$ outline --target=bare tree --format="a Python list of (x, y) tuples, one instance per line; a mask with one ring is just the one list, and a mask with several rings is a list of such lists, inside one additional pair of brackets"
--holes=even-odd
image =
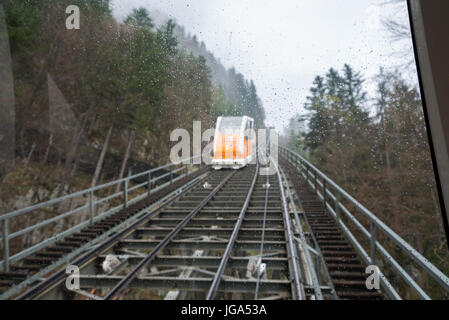
[(109, 128), (109, 129), (106, 136), (100, 156), (98, 160), (95, 172), (92, 180), (91, 187), (95, 187), (98, 181), (100, 175), (104, 160), (109, 144), (111, 138), (114, 125), (112, 124)]
[[(118, 179), (122, 179), (124, 174), (128, 159), (129, 159), (130, 151), (131, 151), (131, 147), (135, 137), (135, 132), (133, 131), (132, 130), (129, 134), (128, 142), (124, 157), (122, 163)], [(117, 184), (116, 188), (116, 192), (119, 192), (121, 184)]]
[(408, 69), (415, 66), (414, 56), (411, 50), (411, 30), (408, 18), (408, 13), (406, 4), (406, 0), (390, 0), (382, 3), (380, 5), (387, 7), (391, 13), (388, 17), (383, 19), (382, 22), (384, 27), (390, 35), (390, 38), (393, 42), (398, 44), (400, 48), (396, 55), (398, 59), (404, 61), (399, 67), (402, 69)]

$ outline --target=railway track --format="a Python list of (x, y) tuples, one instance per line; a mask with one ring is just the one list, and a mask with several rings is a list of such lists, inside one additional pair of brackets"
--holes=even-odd
[(18, 266), (12, 266), (11, 271), (5, 272), (0, 272), (0, 293), (4, 292), (9, 288), (19, 285), (27, 279), (65, 256), (70, 254), (87, 243), (100, 237), (126, 221), (131, 219), (139, 213), (152, 206), (163, 198), (176, 190), (190, 181), (200, 176), (208, 171), (209, 167), (203, 167), (189, 176), (183, 178), (164, 188), (153, 193), (143, 200), (127, 207), (89, 226), (70, 236), (63, 238), (51, 245), (39, 251), (27, 258)]
[(379, 290), (368, 290), (365, 283), (367, 277), (364, 266), (351, 245), (346, 239), (342, 232), (324, 206), (322, 201), (310, 187), (304, 178), (298, 174), (294, 167), (284, 159), (280, 159), (280, 162), (292, 180), (295, 189), (298, 195), (307, 220), (307, 223), (315, 237), (320, 250), (322, 253), (337, 295), (341, 299), (383, 299), (384, 295)]
[[(302, 285), (295, 248), (291, 240), (292, 228), (285, 204), (285, 198), (280, 187), (280, 178), (276, 175), (267, 176), (259, 174), (259, 166), (253, 165), (237, 171), (215, 171), (164, 207), (157, 209), (91, 251), (70, 263), (80, 268), (80, 289), (68, 290), (65, 285), (66, 274), (63, 269), (18, 297), (20, 299), (167, 299), (306, 299), (313, 291)], [(107, 257), (114, 257), (116, 265), (106, 272), (103, 267)]]
[[(381, 290), (367, 290), (365, 267), (383, 255), (421, 298), (429, 298), (376, 239), (376, 226), (402, 247), (445, 287), (449, 280), (378, 219), (337, 185), (299, 156), (284, 151), (273, 175), (263, 175), (264, 167), (251, 165), (239, 170), (210, 171), (207, 166), (162, 186), (145, 198), (140, 198), (117, 212), (97, 220), (91, 220), (89, 225), (78, 232), (57, 240), (10, 266), (10, 271), (0, 273), (0, 288), (8, 290), (0, 296), (3, 299), (88, 299), (97, 300), (130, 299), (200, 300), (227, 299), (233, 300), (248, 299), (399, 299), (400, 295), (380, 270)], [(362, 226), (336, 196), (338, 192), (364, 212), (371, 221), (370, 233)], [(369, 255), (340, 218), (338, 208), (369, 238)], [(67, 263), (78, 268), (79, 287), (67, 286), (67, 280), (73, 279), (59, 263)]]

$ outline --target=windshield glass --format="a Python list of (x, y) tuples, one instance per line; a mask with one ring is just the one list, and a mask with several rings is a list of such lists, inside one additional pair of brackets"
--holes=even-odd
[(240, 132), (241, 126), (243, 119), (242, 117), (223, 117), (220, 123), (219, 130), (218, 134), (239, 134)]

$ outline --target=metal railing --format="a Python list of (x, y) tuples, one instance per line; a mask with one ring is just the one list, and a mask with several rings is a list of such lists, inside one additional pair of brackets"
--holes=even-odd
[[(280, 155), (296, 168), (305, 179), (310, 186), (316, 193), (349, 240), (365, 263), (369, 265), (376, 265), (376, 261), (380, 258), (387, 263), (396, 274), (403, 279), (408, 286), (422, 299), (430, 299), (429, 295), (419, 286), (413, 278), (385, 248), (379, 241), (378, 230), (395, 245), (399, 248), (404, 255), (409, 257), (415, 262), (445, 290), (449, 292), (449, 278), (370, 211), (307, 160), (298, 154), (286, 148), (279, 146)], [(381, 287), (388, 295), (391, 299), (401, 299), (400, 295), (378, 267)], [(359, 232), (364, 235), (369, 243), (369, 253), (364, 249), (362, 245), (346, 225), (341, 217), (345, 217), (356, 226)], [(363, 217), (369, 221), (369, 230), (362, 224), (348, 208), (348, 204), (352, 205), (358, 213), (361, 213)]]
[[(3, 271), (9, 271), (11, 264), (16, 263), (43, 248), (71, 234), (143, 199), (153, 193), (168, 186), (193, 172), (191, 163), (195, 163), (196, 157), (192, 157), (187, 161), (183, 161), (179, 164), (170, 163), (156, 168), (107, 183), (34, 205), (7, 213), (0, 216), (0, 222), (2, 226), (2, 236), (0, 240), (3, 245), (3, 259), (0, 263)], [(10, 250), (10, 244), (11, 240), (29, 233), (72, 216), (85, 210), (89, 211), (87, 219), (59, 233), (30, 246), (29, 247), (11, 255)], [(37, 210), (59, 205), (68, 200), (87, 196), (88, 199), (86, 204), (65, 212), (60, 213), (55, 216), (19, 230), (10, 233), (11, 221), (25, 215), (31, 215)], [(124, 198), (122, 203), (101, 213), (97, 213), (98, 205), (120, 197)], [(107, 193), (116, 186), (123, 184), (123, 190), (103, 197), (95, 197), (96, 192), (103, 192)], [(144, 188), (148, 189), (145, 192), (130, 199), (130, 193)], [(130, 182), (143, 177), (145, 181), (134, 185), (130, 188)], [(162, 171), (162, 174), (156, 174)]]

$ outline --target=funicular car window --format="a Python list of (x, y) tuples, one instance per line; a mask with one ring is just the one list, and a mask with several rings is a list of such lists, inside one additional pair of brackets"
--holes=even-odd
[(225, 117), (223, 118), (222, 118), (220, 126), (219, 131), (222, 134), (238, 134), (240, 131), (243, 119), (242, 117)]

